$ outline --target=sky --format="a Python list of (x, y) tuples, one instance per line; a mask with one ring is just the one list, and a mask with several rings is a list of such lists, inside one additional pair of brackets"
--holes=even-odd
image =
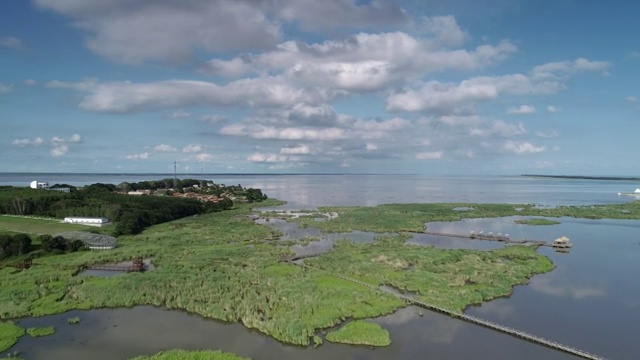
[(222, 0), (25, 0), (0, 3), (0, 172), (78, 172), (171, 173), (176, 161), (179, 173), (349, 173), (452, 175), (493, 175), (538, 174), (640, 176), (640, 40), (640, 2), (621, 0)]

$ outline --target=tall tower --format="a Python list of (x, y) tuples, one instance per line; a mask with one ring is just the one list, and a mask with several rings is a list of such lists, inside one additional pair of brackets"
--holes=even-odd
[(175, 160), (174, 163), (174, 175), (173, 184), (174, 190), (176, 190), (178, 186), (177, 183), (177, 164)]

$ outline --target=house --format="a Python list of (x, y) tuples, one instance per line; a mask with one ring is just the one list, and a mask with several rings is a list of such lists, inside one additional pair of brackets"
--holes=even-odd
[(100, 227), (110, 225), (109, 219), (105, 218), (83, 217), (65, 217), (64, 220), (65, 223), (79, 224), (82, 225), (95, 226)]
[(48, 189), (49, 187), (49, 183), (47, 182), (43, 182), (35, 181), (35, 180), (30, 183), (30, 187), (34, 189)]

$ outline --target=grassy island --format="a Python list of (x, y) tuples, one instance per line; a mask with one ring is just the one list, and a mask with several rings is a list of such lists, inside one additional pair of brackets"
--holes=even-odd
[[(406, 236), (399, 235), (379, 237), (373, 244), (357, 244), (340, 240), (333, 251), (321, 256), (303, 260), (311, 267), (300, 267), (281, 260), (292, 252), (275, 240), (277, 232), (269, 227), (255, 224), (247, 215), (252, 213), (251, 204), (239, 204), (233, 209), (222, 212), (203, 214), (152, 226), (140, 234), (119, 237), (119, 248), (107, 251), (89, 251), (39, 257), (31, 268), (19, 270), (11, 266), (11, 259), (0, 262), (0, 320), (62, 313), (70, 310), (147, 305), (183, 310), (208, 318), (241, 323), (285, 343), (300, 345), (319, 344), (318, 332), (342, 323), (347, 319), (364, 319), (388, 314), (406, 305), (405, 301), (384, 292), (374, 290), (337, 277), (340, 274), (375, 285), (387, 285), (413, 293), (421, 299), (454, 311), (462, 311), (467, 305), (510, 294), (514, 285), (526, 283), (532, 275), (552, 270), (552, 263), (529, 246), (511, 246), (491, 251), (449, 250), (405, 244)], [(450, 213), (419, 211), (430, 206), (406, 205), (390, 205), (385, 207), (340, 209), (340, 215), (332, 220), (313, 222), (318, 226), (343, 221), (354, 225), (353, 219), (386, 232), (396, 231), (410, 223), (422, 227), (423, 222), (450, 217)], [(155, 268), (143, 273), (125, 273), (107, 278), (78, 274), (85, 265), (126, 261), (139, 256), (152, 260)], [(361, 217), (369, 211), (377, 213), (366, 221)], [(269, 199), (259, 205), (277, 205), (277, 201)], [(482, 209), (482, 205), (473, 205), (474, 211)], [(445, 205), (434, 204), (443, 210)], [(395, 224), (400, 218), (403, 224)]]
[(7, 321), (5, 322), (0, 322), (0, 353), (1, 353), (11, 348), (25, 332), (24, 329), (16, 325), (11, 321)]
[(172, 350), (168, 351), (164, 351), (150, 356), (141, 356), (130, 359), (133, 360), (249, 360), (249, 359), (232, 354), (219, 351), (210, 351), (204, 350), (198, 351), (176, 350)]
[(382, 346), (387, 346), (391, 344), (391, 340), (388, 331), (384, 329), (379, 325), (374, 323), (363, 321), (353, 321), (336, 330), (329, 332), (326, 337), (327, 340), (332, 342), (359, 345)]
[(53, 326), (43, 327), (27, 328), (26, 333), (33, 337), (38, 337), (47, 336), (51, 335), (55, 333), (55, 329)]
[(532, 218), (530, 219), (520, 219), (513, 221), (517, 224), (520, 224), (536, 226), (543, 226), (560, 224), (560, 222), (555, 221), (543, 218)]

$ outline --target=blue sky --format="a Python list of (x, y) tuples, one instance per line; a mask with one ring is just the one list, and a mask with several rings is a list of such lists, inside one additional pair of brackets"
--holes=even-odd
[(640, 5), (630, 1), (562, 0), (461, 0), (451, 1), (323, 0), (218, 0), (160, 1), (152, 0), (37, 0), (3, 2), (0, 6), (0, 172), (171, 172), (176, 160), (180, 172), (235, 173), (308, 173), (545, 174), (640, 175), (638, 136), (640, 132), (640, 45), (638, 41)]

